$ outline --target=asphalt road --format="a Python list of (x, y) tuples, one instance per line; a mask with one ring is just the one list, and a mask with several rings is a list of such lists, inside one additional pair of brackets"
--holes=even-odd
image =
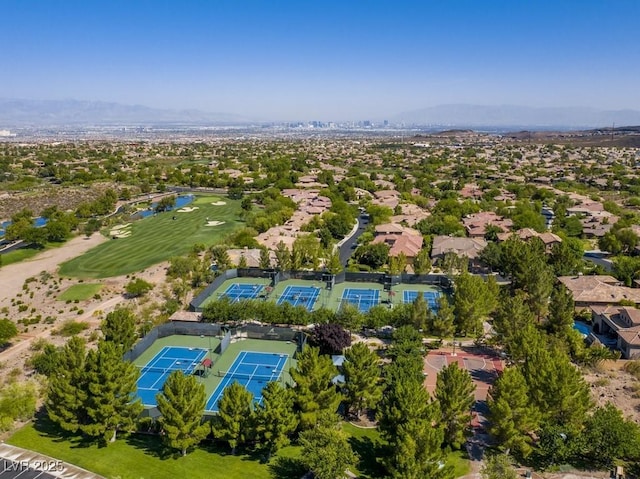
[(367, 227), (369, 223), (368, 219), (364, 218), (361, 216), (357, 218), (358, 224), (358, 228), (354, 235), (345, 242), (340, 248), (340, 257), (341, 263), (345, 266), (347, 265), (349, 259), (353, 253), (357, 244), (359, 237), (363, 234)]

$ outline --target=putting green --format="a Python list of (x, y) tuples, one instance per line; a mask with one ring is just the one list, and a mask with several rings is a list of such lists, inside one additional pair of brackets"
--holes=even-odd
[[(61, 265), (60, 275), (72, 277), (99, 278), (110, 277), (133, 273), (166, 260), (174, 256), (186, 254), (195, 243), (211, 245), (244, 224), (240, 219), (240, 201), (225, 199), (226, 205), (212, 206), (211, 202), (220, 201), (219, 197), (201, 196), (188, 206), (198, 208), (187, 213), (166, 212), (134, 222), (126, 228), (132, 235), (122, 238), (112, 239)], [(206, 225), (212, 221), (224, 222), (215, 226)]]

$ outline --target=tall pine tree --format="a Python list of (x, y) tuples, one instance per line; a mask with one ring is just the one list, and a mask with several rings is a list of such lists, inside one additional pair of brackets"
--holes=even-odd
[(343, 364), (343, 370), (345, 379), (344, 392), (348, 411), (353, 413), (358, 417), (364, 409), (372, 407), (378, 402), (381, 397), (380, 374), (381, 376), (380, 361), (376, 353), (370, 350), (366, 344), (361, 342), (353, 345), (345, 352), (345, 360)]
[(92, 437), (101, 438), (107, 443), (115, 441), (118, 430), (130, 431), (133, 427), (136, 419), (142, 411), (143, 407), (139, 399), (135, 399), (139, 371), (132, 363), (123, 361), (120, 347), (108, 341), (100, 341), (97, 350), (93, 350), (88, 353), (86, 361), (86, 386), (87, 390), (86, 403), (87, 422), (80, 427), (84, 433)]
[(298, 422), (294, 409), (294, 397), (293, 390), (283, 387), (277, 382), (269, 382), (262, 391), (263, 402), (257, 406), (255, 412), (257, 433), (258, 439), (262, 444), (267, 453), (268, 458), (278, 450), (283, 447), (289, 444), (289, 437), (296, 429)]
[(475, 401), (474, 393), (475, 387), (468, 371), (459, 368), (455, 362), (438, 372), (435, 396), (439, 404), (441, 416), (441, 422), (444, 428), (445, 442), (455, 449), (461, 448), (466, 439), (466, 435), (471, 419), (471, 410)]
[(196, 445), (206, 437), (210, 431), (210, 426), (202, 421), (206, 401), (204, 385), (198, 382), (195, 376), (185, 374), (181, 371), (174, 371), (168, 377), (161, 392), (156, 396), (158, 409), (161, 415), (160, 422), (163, 432), (163, 439), (169, 447), (180, 450), (182, 455), (186, 455), (189, 448)]
[(49, 377), (47, 396), (45, 401), (48, 417), (65, 431), (76, 432), (86, 420), (85, 402), (87, 393), (85, 371), (86, 349), (84, 340), (76, 336), (68, 340), (60, 352), (54, 355), (54, 362), (53, 369)]
[(495, 439), (499, 447), (507, 453), (512, 452), (526, 458), (532, 451), (533, 433), (537, 431), (539, 425), (540, 415), (539, 411), (529, 403), (529, 391), (525, 380), (519, 368), (513, 367), (505, 370), (492, 387), (487, 402), (489, 408), (490, 432)]
[(123, 352), (129, 350), (136, 341), (137, 337), (136, 332), (136, 322), (134, 314), (130, 309), (124, 308), (119, 308), (107, 314), (101, 326), (105, 341), (112, 342), (117, 345), (121, 346)]
[(219, 414), (213, 418), (212, 424), (214, 437), (226, 441), (231, 448), (232, 454), (235, 454), (237, 446), (242, 444), (251, 433), (251, 427), (253, 416), (252, 406), (253, 400), (253, 396), (245, 387), (234, 381), (232, 384), (225, 389), (218, 403)]
[(341, 396), (331, 381), (337, 374), (337, 369), (333, 364), (329, 356), (320, 354), (318, 348), (307, 346), (298, 358), (296, 367), (289, 371), (295, 384), (294, 388), (297, 408), (300, 415), (300, 425), (304, 430), (316, 425), (319, 414), (324, 411), (335, 413), (341, 400)]

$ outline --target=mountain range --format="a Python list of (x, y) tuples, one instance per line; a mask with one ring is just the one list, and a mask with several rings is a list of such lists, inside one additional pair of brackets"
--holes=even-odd
[(118, 103), (94, 101), (66, 100), (40, 100), (0, 99), (0, 126), (11, 127), (37, 126), (110, 125), (143, 125), (150, 124), (154, 125), (170, 123), (191, 124), (225, 124), (248, 123), (247, 119), (237, 115), (225, 113), (214, 113), (197, 110), (181, 110), (161, 109), (138, 105), (126, 105)]
[(593, 127), (610, 127), (614, 125), (640, 125), (640, 111), (634, 110), (602, 110), (584, 107), (564, 107), (542, 108), (508, 105), (495, 106), (460, 104), (448, 104), (410, 111), (399, 114), (392, 120), (417, 125), (436, 125), (456, 127), (510, 127), (519, 126), (523, 127), (558, 128)]
[[(185, 110), (160, 109), (145, 106), (96, 101), (5, 99), (0, 98), (0, 127), (7, 128), (24, 127), (129, 125), (138, 126), (153, 126), (166, 124), (205, 125), (255, 124), (256, 120), (229, 113), (217, 113), (191, 109)], [(566, 107), (542, 108), (508, 105), (497, 106), (462, 104), (446, 104), (404, 112), (399, 114), (387, 116), (391, 122), (435, 127), (472, 128), (486, 127), (509, 128), (523, 127), (528, 128), (598, 128), (625, 125), (640, 125), (640, 110), (604, 110), (582, 107)]]

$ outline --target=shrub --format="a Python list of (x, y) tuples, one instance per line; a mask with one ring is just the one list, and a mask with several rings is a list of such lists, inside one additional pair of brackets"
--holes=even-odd
[(623, 370), (633, 376), (637, 379), (640, 380), (640, 360), (633, 360), (629, 361), (624, 365)]
[(89, 328), (89, 324), (85, 322), (78, 322), (71, 320), (67, 320), (53, 333), (65, 337), (73, 336), (78, 334), (84, 331)]

